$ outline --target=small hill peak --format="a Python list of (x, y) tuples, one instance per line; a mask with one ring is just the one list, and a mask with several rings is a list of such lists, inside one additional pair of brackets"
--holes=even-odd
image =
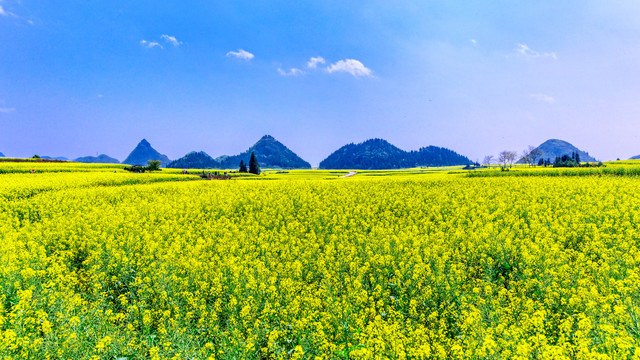
[(270, 135), (265, 135), (246, 151), (238, 155), (232, 156), (222, 156), (216, 159), (220, 162), (222, 168), (237, 168), (241, 159), (245, 164), (249, 164), (250, 156), (253, 151), (261, 168), (301, 169), (310, 169), (311, 165)]
[(75, 162), (88, 163), (109, 163), (120, 164), (119, 160), (116, 159), (104, 154), (100, 154), (99, 156), (88, 156), (77, 158), (74, 160)]
[(176, 160), (172, 161), (165, 166), (168, 168), (172, 168), (195, 169), (193, 168), (202, 169), (219, 168), (219, 162), (214, 159), (204, 151), (191, 151), (181, 158)]
[[(540, 144), (536, 149), (541, 153), (540, 158), (553, 162), (556, 157), (560, 157), (564, 155), (571, 155), (571, 153), (577, 153), (580, 157), (581, 161), (586, 162), (594, 162), (597, 160), (591, 156), (588, 152), (579, 149), (570, 143), (566, 141), (558, 139), (550, 139)], [(518, 162), (520, 163), (525, 162), (521, 158)]]
[(169, 158), (165, 155), (160, 153), (152, 147), (150, 143), (146, 139), (142, 139), (137, 145), (134, 149), (129, 155), (123, 162), (124, 164), (135, 165), (146, 165), (149, 160), (160, 160), (163, 166), (170, 162)]
[(365, 145), (375, 145), (392, 146), (396, 147), (387, 141), (387, 140), (379, 138), (373, 138), (367, 140), (360, 144)]

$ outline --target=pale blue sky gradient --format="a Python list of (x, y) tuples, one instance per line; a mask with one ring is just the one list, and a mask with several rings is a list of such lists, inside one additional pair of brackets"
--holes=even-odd
[[(341, 145), (379, 136), (406, 150), (432, 145), (448, 147), (475, 160), (506, 149), (519, 151), (553, 137), (568, 141), (603, 161), (640, 154), (640, 1), (474, 1), (314, 1), (84, 1), (0, 0), (0, 151), (8, 156), (25, 157), (37, 154), (72, 158), (103, 153), (123, 160), (142, 137), (173, 160), (192, 150), (203, 150), (213, 156), (240, 153), (266, 133), (274, 136), (314, 166)], [(325, 59), (313, 69), (306, 65), (313, 56)], [(233, 56), (241, 50), (253, 54), (253, 58)]]

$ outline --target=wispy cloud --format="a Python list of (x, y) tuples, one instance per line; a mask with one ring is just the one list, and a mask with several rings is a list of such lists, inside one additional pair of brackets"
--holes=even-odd
[(305, 74), (301, 69), (296, 68), (292, 68), (288, 71), (285, 71), (280, 68), (278, 68), (278, 73), (283, 76), (297, 76)]
[(0, 113), (10, 113), (15, 111), (17, 109), (15, 108), (10, 108), (0, 107)]
[(16, 14), (13, 13), (4, 9), (2, 5), (0, 5), (0, 16), (12, 17), (16, 17), (17, 18)]
[(545, 94), (540, 93), (536, 94), (531, 94), (530, 97), (535, 100), (538, 101), (547, 103), (552, 104), (556, 102), (555, 98), (552, 97), (552, 96)]
[(528, 45), (524, 44), (517, 44), (516, 48), (514, 50), (517, 54), (524, 57), (533, 58), (547, 57), (550, 58), (557, 59), (557, 54), (554, 52), (549, 52), (541, 53), (537, 51), (532, 50)]
[(161, 39), (170, 44), (177, 47), (178, 45), (179, 47), (182, 43), (182, 42), (177, 40), (176, 37), (164, 34), (162, 36), (161, 34)]
[(477, 45), (477, 41), (476, 39), (472, 39), (470, 40), (473, 46), (476, 47)]
[(325, 60), (323, 57), (317, 56), (319, 57), (311, 57), (309, 61), (307, 63), (307, 67), (313, 69), (315, 69), (316, 68), (318, 64), (325, 64)]
[(254, 54), (251, 53), (242, 49), (238, 49), (237, 51), (230, 51), (225, 55), (228, 57), (234, 57), (248, 61), (254, 58)]
[[(176, 39), (176, 37), (164, 34), (160, 36), (160, 39), (166, 43), (175, 47), (181, 46), (182, 42)], [(140, 45), (146, 48), (153, 48), (157, 47), (161, 49), (165, 49), (159, 41), (152, 41), (144, 40), (144, 39), (140, 41)]]
[(340, 72), (346, 72), (350, 74), (355, 77), (372, 77), (372, 70), (364, 66), (360, 61), (353, 59), (344, 59), (346, 60), (341, 60), (333, 64), (326, 68), (329, 73)]
[(163, 46), (157, 42), (153, 41), (141, 40), (140, 43), (140, 45), (146, 48), (152, 48), (156, 47), (163, 48)]

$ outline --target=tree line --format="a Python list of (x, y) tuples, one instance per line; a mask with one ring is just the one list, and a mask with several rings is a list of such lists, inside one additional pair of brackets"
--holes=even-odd
[[(583, 163), (581, 161), (579, 153), (575, 152), (556, 157), (552, 163), (550, 158), (544, 158), (544, 153), (538, 148), (530, 146), (523, 151), (520, 158), (520, 161), (531, 166), (539, 165), (538, 166), (566, 167), (603, 166), (602, 162), (598, 162), (597, 164)], [(504, 150), (498, 154), (497, 161), (503, 171), (509, 170), (517, 160), (518, 154), (514, 151)], [(490, 167), (494, 162), (494, 155), (488, 155), (484, 157), (483, 164)]]

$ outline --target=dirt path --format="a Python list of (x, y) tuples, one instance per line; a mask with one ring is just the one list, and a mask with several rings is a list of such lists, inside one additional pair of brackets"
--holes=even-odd
[(354, 175), (358, 173), (356, 172), (352, 171), (347, 174), (340, 177), (343, 178), (354, 176)]

